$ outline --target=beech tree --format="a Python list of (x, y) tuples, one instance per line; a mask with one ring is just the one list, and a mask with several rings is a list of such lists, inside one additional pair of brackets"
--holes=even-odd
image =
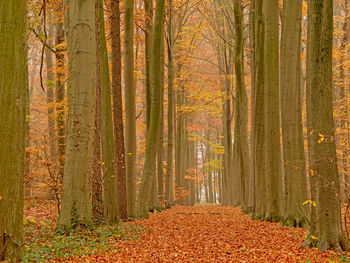
[(312, 206), (311, 222), (310, 233), (304, 245), (317, 247), (324, 251), (329, 249), (338, 250), (347, 250), (347, 242), (342, 228), (340, 198), (340, 191), (336, 152), (334, 133), (333, 106), (332, 101), (332, 59), (333, 25), (333, 0), (312, 0), (308, 2), (308, 34), (307, 57), (307, 75), (309, 76), (307, 80), (307, 123), (308, 133), (311, 197), (316, 207)]
[(59, 218), (58, 225), (58, 230), (61, 231), (69, 230), (78, 226), (90, 225), (92, 221), (91, 180), (90, 178), (92, 171), (93, 149), (96, 86), (95, 88), (96, 77), (95, 69), (96, 61), (95, 2), (86, 0), (78, 1), (69, 0), (67, 3), (67, 13), (65, 23), (65, 28), (67, 32), (68, 68), (68, 109), (67, 132), (67, 142), (63, 183), (62, 211)]
[(162, 49), (159, 48), (163, 40), (162, 35), (165, 5), (165, 0), (157, 0), (153, 27), (152, 32), (152, 47), (151, 70), (151, 79), (152, 97), (150, 119), (150, 125), (147, 138), (145, 162), (143, 172), (138, 198), (137, 211), (139, 217), (148, 217), (148, 202), (149, 200), (153, 174), (156, 169), (156, 161), (160, 129), (161, 105), (161, 91), (162, 87), (160, 71), (161, 73), (161, 55)]
[(25, 123), (26, 119), (27, 85), (26, 48), (26, 5), (25, 1), (13, 0), (15, 1), (2, 1), (0, 4), (0, 35), (1, 35), (0, 48), (0, 140), (2, 144), (0, 151), (0, 221), (0, 261), (18, 262), (21, 258), (22, 254), (23, 238), (23, 213), (25, 154)]
[(136, 217), (136, 110), (135, 99), (136, 93), (134, 81), (134, 48), (133, 44), (134, 30), (133, 20), (134, 10), (134, 0), (125, 0), (124, 45), (124, 69), (125, 91), (125, 133), (126, 171), (127, 199), (127, 213), (129, 217)]
[(283, 6), (282, 26), (281, 47), (280, 82), (282, 129), (283, 141), (283, 159), (285, 175), (285, 207), (284, 224), (291, 227), (300, 226), (305, 226), (306, 222), (307, 212), (303, 204), (307, 199), (306, 176), (304, 145), (302, 116), (301, 73), (301, 31), (302, 9), (302, 0), (298, 1), (286, 1)]

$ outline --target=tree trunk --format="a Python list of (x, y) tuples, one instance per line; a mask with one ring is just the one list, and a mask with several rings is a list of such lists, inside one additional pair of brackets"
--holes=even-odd
[(281, 46), (281, 72), (280, 76), (281, 94), (281, 109), (282, 125), (284, 166), (285, 174), (285, 207), (284, 224), (290, 227), (303, 227), (306, 223), (306, 210), (303, 204), (307, 199), (306, 176), (304, 145), (302, 118), (301, 75), (301, 63), (300, 59), (301, 45), (302, 0), (288, 1), (284, 4), (283, 9)]
[(265, 87), (264, 82), (265, 77), (264, 72), (264, 23), (262, 15), (262, 8), (263, 0), (255, 0), (254, 23), (254, 64), (255, 74), (254, 78), (255, 88), (254, 122), (254, 126), (255, 164), (255, 188), (256, 192), (255, 199), (255, 207), (254, 216), (255, 218), (264, 219), (266, 211), (266, 184), (264, 168), (264, 164), (265, 160), (264, 155), (265, 116), (264, 111), (265, 106), (264, 91)]
[(250, 176), (250, 153), (247, 145), (249, 145), (248, 138), (248, 99), (244, 77), (244, 58), (243, 21), (243, 13), (241, 0), (235, 0), (234, 5), (235, 27), (235, 32), (236, 36), (235, 40), (235, 51), (234, 60), (236, 81), (235, 120), (235, 128), (234, 151), (233, 155), (236, 161), (233, 163), (237, 164), (235, 167), (236, 178), (240, 181), (241, 189), (241, 195), (238, 201), (246, 211), (248, 208), (249, 176)]
[[(56, 38), (55, 42), (56, 48), (55, 52), (56, 60), (56, 106), (56, 120), (58, 143), (58, 153), (59, 169), (60, 183), (62, 183), (64, 171), (66, 149), (65, 126), (65, 72), (65, 48), (64, 44), (65, 42), (65, 38), (63, 24), (63, 14), (59, 19), (59, 20), (56, 24)], [(59, 7), (58, 12), (63, 12), (63, 0)]]
[(147, 138), (145, 162), (138, 198), (137, 209), (138, 216), (143, 217), (148, 217), (148, 204), (150, 193), (153, 174), (156, 168), (156, 159), (160, 128), (161, 106), (161, 93), (162, 87), (160, 71), (161, 53), (162, 51), (159, 47), (161, 46), (164, 15), (165, 0), (157, 0), (156, 5), (154, 24), (152, 34), (152, 49), (151, 72), (152, 101), (151, 108), (150, 125)]
[(91, 179), (93, 156), (94, 122), (95, 111), (96, 87), (96, 61), (95, 2), (84, 0), (79, 1), (67, 0), (67, 15), (65, 20), (67, 32), (67, 46), (69, 62), (68, 93), (68, 111), (67, 144), (63, 187), (62, 210), (59, 218), (58, 227), (59, 232), (82, 226), (90, 225), (92, 220)]
[[(114, 137), (115, 135), (115, 149), (116, 171), (118, 186), (118, 202), (120, 215), (121, 219), (125, 219), (128, 217), (127, 208), (127, 183), (125, 167), (125, 154), (124, 135), (123, 112), (122, 92), (121, 75), (121, 50), (120, 27), (120, 0), (113, 0), (111, 3), (111, 27), (112, 49), (112, 83), (113, 105)], [(106, 94), (106, 99), (109, 99), (108, 94)], [(107, 64), (106, 71), (108, 68)]]
[(112, 104), (111, 99), (111, 88), (109, 68), (107, 48), (105, 34), (103, 0), (99, 0), (99, 20), (100, 34), (99, 38), (100, 46), (100, 63), (101, 67), (100, 74), (101, 96), (102, 103), (101, 111), (102, 157), (103, 163), (102, 167), (103, 175), (103, 190), (104, 212), (105, 222), (109, 225), (114, 225), (120, 222), (118, 200), (118, 175), (116, 173), (118, 166), (116, 168), (116, 157), (115, 159), (116, 151), (115, 135), (113, 131)]
[(129, 217), (136, 217), (136, 103), (135, 105), (136, 88), (134, 82), (134, 62), (133, 39), (134, 31), (133, 29), (134, 25), (133, 21), (134, 7), (134, 0), (125, 0), (125, 7), (124, 52), (124, 68), (125, 90), (125, 113), (126, 125), (125, 129), (126, 135), (125, 134), (126, 158), (126, 174), (127, 196), (127, 213)]
[(94, 142), (93, 146), (94, 148), (92, 180), (92, 210), (94, 222), (97, 225), (102, 223), (104, 218), (104, 211), (102, 195), (102, 175), (101, 142), (101, 62), (100, 58), (101, 54), (100, 50), (101, 46), (100, 36), (101, 38), (100, 21), (100, 13), (99, 0), (96, 0), (95, 14), (96, 36), (96, 98), (95, 121), (95, 127)]
[(25, 153), (25, 131), (27, 84), (26, 59), (26, 6), (25, 1), (2, 1), (0, 4), (0, 32), (1, 36), (0, 47), (0, 137), (1, 144), (0, 155), (1, 164), (0, 169), (0, 261), (16, 262), (21, 261), (23, 241), (23, 213)]
[(308, 3), (308, 34), (307, 57), (307, 119), (309, 151), (309, 163), (311, 179), (312, 198), (316, 203), (316, 207), (313, 208), (310, 232), (309, 236), (304, 245), (317, 247), (324, 251), (329, 249), (338, 250), (347, 250), (347, 241), (342, 229), (338, 170), (334, 137), (333, 109), (332, 100), (332, 52), (333, 30), (333, 0), (310, 0)]
[(168, 66), (168, 114), (167, 118), (168, 126), (168, 131), (167, 154), (167, 164), (165, 186), (165, 204), (168, 209), (174, 204), (173, 181), (174, 171), (173, 167), (174, 159), (174, 76), (173, 53), (173, 27), (172, 23), (173, 11), (172, 0), (168, 0), (168, 39), (167, 44)]
[(280, 135), (279, 90), (279, 33), (278, 0), (272, 0), (270, 1), (263, 1), (263, 15), (265, 23), (264, 53), (265, 57), (264, 61), (265, 65), (265, 87), (264, 91), (265, 107), (264, 111), (265, 115), (264, 153), (265, 155), (266, 200), (266, 212), (265, 219), (268, 221), (278, 221), (282, 215), (281, 202), (282, 198), (281, 169), (281, 158)]

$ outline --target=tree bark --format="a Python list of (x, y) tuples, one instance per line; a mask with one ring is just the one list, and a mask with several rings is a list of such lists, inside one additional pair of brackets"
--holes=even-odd
[(127, 213), (129, 217), (136, 217), (137, 214), (136, 209), (136, 106), (135, 101), (136, 93), (136, 89), (134, 81), (134, 47), (133, 43), (134, 29), (133, 17), (134, 13), (134, 0), (125, 0), (124, 46), (124, 69), (125, 91), (125, 140), (126, 162), (126, 175), (127, 197)]
[(26, 5), (24, 0), (18, 0), (14, 1), (2, 1), (0, 4), (0, 32), (1, 36), (0, 47), (0, 137), (1, 144), (0, 155), (1, 164), (0, 169), (0, 261), (16, 262), (21, 261), (23, 241), (23, 213), (25, 154), (25, 133), (27, 84), (26, 55)]
[(91, 225), (92, 217), (91, 179), (93, 156), (94, 122), (95, 110), (96, 88), (96, 61), (95, 2), (84, 0), (79, 1), (67, 0), (65, 26), (67, 30), (67, 45), (69, 64), (68, 89), (68, 98), (67, 143), (63, 188), (62, 209), (58, 223), (58, 231), (64, 231), (81, 226)]
[(279, 17), (278, 0), (272, 0), (270, 1), (263, 1), (263, 15), (265, 24), (264, 53), (265, 57), (264, 62), (265, 66), (264, 70), (265, 76), (265, 87), (264, 92), (265, 106), (264, 110), (265, 116), (264, 150), (265, 158), (266, 197), (266, 211), (265, 220), (270, 221), (278, 221), (282, 215), (281, 199), (282, 201), (281, 164), (280, 129), (279, 96)]
[(304, 227), (307, 222), (306, 218), (307, 214), (303, 204), (307, 199), (306, 174), (303, 131), (302, 116), (301, 75), (301, 60), (300, 62), (301, 43), (302, 0), (288, 1), (283, 6), (281, 46), (281, 71), (280, 75), (282, 131), (283, 139), (283, 150), (285, 178), (285, 207), (284, 224), (291, 227)]
[(335, 250), (347, 250), (347, 241), (342, 228), (340, 201), (340, 191), (334, 134), (334, 130), (332, 96), (332, 53), (333, 31), (333, 0), (310, 0), (308, 3), (308, 34), (307, 57), (307, 116), (309, 155), (310, 178), (313, 200), (317, 205), (312, 209), (310, 234), (304, 245), (317, 247), (323, 251), (330, 249)]
[(104, 219), (104, 209), (102, 195), (102, 173), (101, 138), (101, 58), (101, 50), (100, 52), (101, 45), (100, 36), (101, 38), (100, 21), (100, 13), (99, 0), (96, 0), (95, 7), (96, 42), (96, 98), (95, 121), (95, 130), (93, 148), (94, 146), (93, 158), (92, 187), (92, 210), (94, 222), (97, 225), (102, 223)]
[(152, 34), (152, 49), (151, 72), (152, 101), (151, 108), (150, 125), (147, 138), (145, 162), (138, 198), (137, 207), (138, 217), (148, 217), (148, 206), (153, 174), (156, 169), (156, 160), (160, 128), (161, 106), (161, 93), (162, 87), (160, 71), (161, 53), (162, 52), (160, 48), (162, 39), (162, 34), (164, 18), (165, 0), (157, 0), (155, 13), (154, 24)]
[(124, 135), (123, 112), (122, 92), (121, 75), (121, 50), (120, 27), (120, 0), (113, 0), (111, 3), (111, 9), (112, 13), (111, 20), (112, 52), (112, 83), (113, 105), (114, 137), (115, 135), (115, 148), (116, 170), (118, 185), (118, 202), (120, 215), (121, 219), (125, 219), (128, 217), (127, 208), (127, 183), (125, 167), (125, 154)]

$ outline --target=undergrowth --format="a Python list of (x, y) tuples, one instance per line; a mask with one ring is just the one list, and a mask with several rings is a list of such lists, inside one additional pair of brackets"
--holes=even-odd
[(51, 227), (48, 221), (39, 223), (32, 219), (30, 220), (25, 220), (25, 236), (24, 255), (23, 262), (46, 262), (54, 258), (68, 258), (98, 254), (118, 251), (117, 245), (119, 240), (123, 240), (128, 239), (135, 240), (140, 238), (141, 234), (145, 230), (142, 226), (128, 225), (123, 224), (113, 227), (109, 227), (105, 226), (81, 230), (76, 230), (64, 235), (55, 233)]

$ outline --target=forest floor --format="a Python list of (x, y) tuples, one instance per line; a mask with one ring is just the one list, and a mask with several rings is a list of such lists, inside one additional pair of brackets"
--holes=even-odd
[[(45, 242), (46, 250), (52, 250), (56, 252), (46, 259), (52, 262), (175, 262), (291, 262), (295, 263), (342, 262), (350, 262), (346, 256), (333, 252), (321, 252), (316, 249), (301, 249), (300, 247), (306, 235), (306, 230), (282, 227), (277, 223), (271, 223), (253, 220), (249, 216), (242, 213), (240, 209), (231, 207), (211, 206), (199, 206), (189, 207), (177, 206), (172, 209), (150, 215), (149, 219), (127, 222), (122, 224), (122, 229), (109, 231), (99, 230), (97, 234), (95, 230), (86, 234), (78, 233), (70, 238), (68, 243), (77, 239), (78, 241), (69, 245), (69, 250), (82, 250), (77, 242), (83, 247), (86, 253), (68, 253), (69, 257), (62, 257), (62, 252), (57, 258), (57, 251), (63, 247), (55, 245), (46, 245), (60, 237), (54, 236), (52, 241)], [(32, 223), (38, 224), (35, 219), (31, 219)], [(36, 250), (33, 245), (28, 250)], [(90, 240), (91, 236), (99, 237)], [(36, 245), (43, 246), (39, 241)], [(38, 253), (43, 257), (43, 251)]]

